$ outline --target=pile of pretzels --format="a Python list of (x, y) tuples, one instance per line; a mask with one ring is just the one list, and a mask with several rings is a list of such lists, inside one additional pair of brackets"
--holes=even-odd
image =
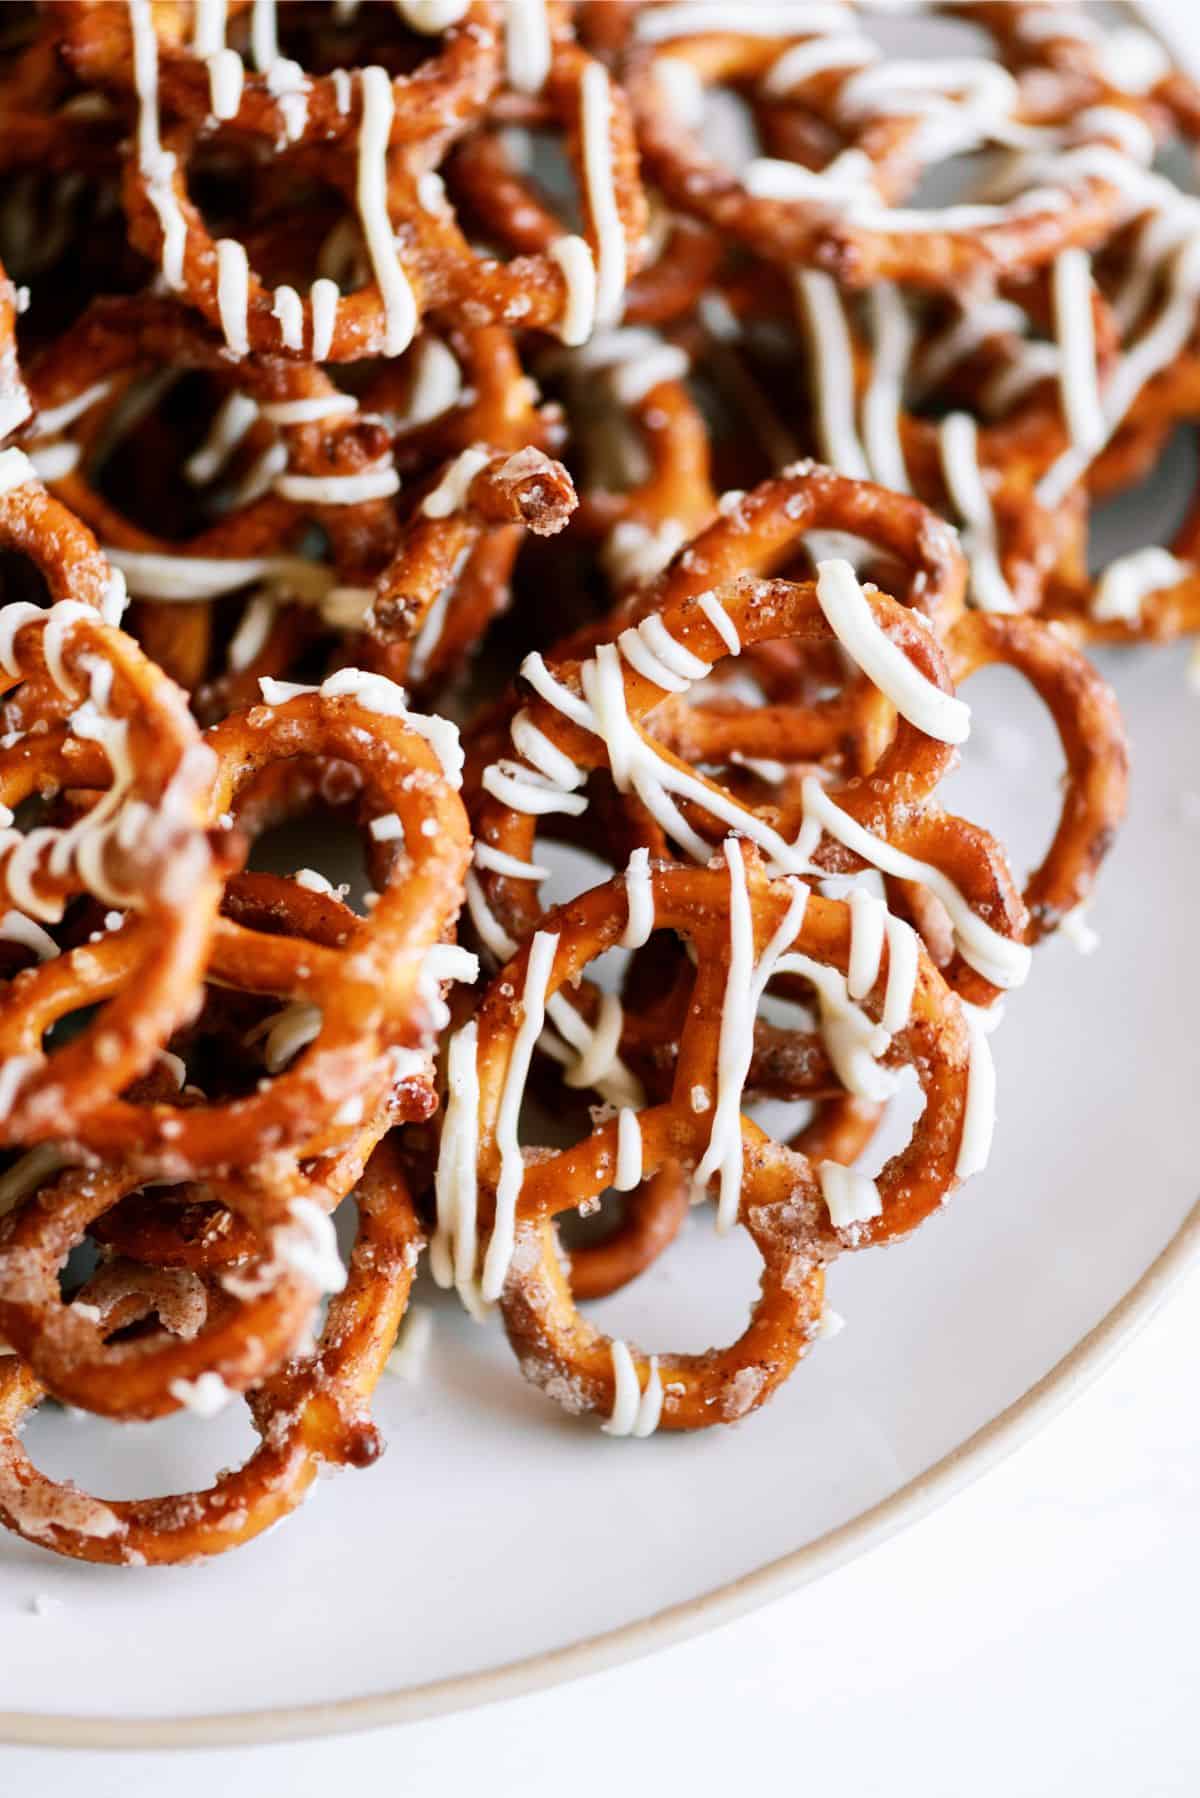
[[(1126, 807), (1127, 744), (1116, 702), (1088, 650), (1200, 629), (1200, 504), (1170, 545), (1141, 545), (1097, 572), (1088, 548), (1094, 508), (1152, 473), (1176, 428), (1200, 418), (1200, 203), (1173, 180), (1200, 136), (1200, 90), (1149, 33), (1043, 0), (874, 8), (834, 0), (124, 0), (43, 0), (0, 21), (0, 1522), (38, 1546), (92, 1562), (170, 1564), (225, 1553), (287, 1516), (324, 1468), (371, 1465), (383, 1450), (370, 1399), (392, 1357), (417, 1357), (430, 1317), (408, 1303), (422, 1260), (556, 1405), (619, 1437), (737, 1422), (759, 1407), (838, 1321), (824, 1293), (833, 1260), (907, 1236), (987, 1163), (995, 1120), (992, 1028), (1056, 930), (1088, 946), (1087, 904)], [(47, 1400), (119, 1421), (214, 1413), (244, 1400), (260, 1442), (207, 1490), (129, 1502), (43, 1474), (21, 1443), (25, 1419)], [(1063, 758), (1026, 776), (1059, 810), (1042, 864), (1019, 874), (993, 833), (947, 808), (942, 785), (970, 745), (969, 677), (1003, 664), (1048, 708)], [(745, 1230), (763, 1265), (744, 1333), (702, 1353), (654, 1352), (598, 1331), (585, 1308), (641, 1276), (687, 1231)], [(888, 48), (927, 10), (960, 49), (911, 58)], [(902, 1095), (917, 1119), (897, 1149), (888, 1128)], [(278, 843), (301, 840), (307, 865), (279, 871)]]

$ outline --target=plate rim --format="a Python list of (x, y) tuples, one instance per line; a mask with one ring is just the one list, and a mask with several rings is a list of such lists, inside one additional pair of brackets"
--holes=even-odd
[(646, 1616), (570, 1644), (488, 1668), (361, 1697), (184, 1718), (152, 1717), (111, 1718), (0, 1711), (0, 1744), (68, 1749), (140, 1750), (263, 1745), (363, 1732), (458, 1712), (536, 1692), (625, 1663), (728, 1623), (833, 1571), (920, 1520), (1013, 1453), (1071, 1403), (1108, 1367), (1200, 1263), (1200, 1198), (1161, 1250), (1108, 1312), (1031, 1387), (937, 1461), (883, 1499), (800, 1547), (746, 1574)]

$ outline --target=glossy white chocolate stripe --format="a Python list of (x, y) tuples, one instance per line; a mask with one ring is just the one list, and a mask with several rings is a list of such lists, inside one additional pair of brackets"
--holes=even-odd
[(1125, 622), (1135, 626), (1141, 618), (1144, 602), (1150, 594), (1176, 586), (1196, 572), (1195, 565), (1180, 559), (1161, 546), (1148, 545), (1110, 563), (1099, 580), (1090, 605), (1091, 617), (1102, 622)]
[(522, 1021), (513, 1039), (496, 1117), (495, 1138), (501, 1161), (495, 1195), (495, 1216), (484, 1263), (481, 1291), (486, 1302), (498, 1299), (503, 1288), (514, 1245), (516, 1207), (523, 1181), (524, 1165), (518, 1138), (520, 1104), (534, 1047), (544, 1027), (546, 992), (559, 942), (557, 933), (538, 931), (531, 940), (521, 1001)]
[(1018, 609), (1000, 563), (995, 518), (978, 459), (978, 435), (974, 417), (962, 411), (949, 414), (941, 423), (938, 433), (941, 467), (950, 498), (964, 524), (960, 537), (970, 565), (972, 597), (981, 610), (1008, 614)]
[(385, 328), (382, 351), (387, 356), (398, 356), (412, 340), (417, 326), (417, 309), (412, 289), (397, 252), (387, 205), (387, 154), (395, 103), (388, 71), (376, 64), (360, 71), (362, 114), (359, 136), (356, 194), (359, 216), (373, 270), (384, 304)]
[(476, 1273), (478, 1248), (477, 1177), (479, 1084), (477, 1065), (477, 1022), (473, 1019), (451, 1037), (447, 1057), (448, 1092), (435, 1180), (437, 1224), (430, 1246), (430, 1267), (438, 1286), (455, 1288), (468, 1312), (479, 1321), (486, 1313)]
[(610, 1348), (614, 1385), (614, 1400), (611, 1416), (601, 1427), (604, 1433), (615, 1436), (644, 1438), (654, 1433), (660, 1420), (663, 1400), (663, 1392), (657, 1355), (649, 1357), (649, 1372), (644, 1390), (639, 1388), (637, 1372), (626, 1344), (622, 1339), (611, 1339)]
[(880, 626), (851, 565), (842, 559), (818, 562), (817, 595), (819, 607), (838, 641), (880, 692), (888, 698), (903, 717), (928, 736), (944, 743), (959, 744), (967, 740), (970, 729), (970, 710), (964, 701), (936, 686), (888, 636)]

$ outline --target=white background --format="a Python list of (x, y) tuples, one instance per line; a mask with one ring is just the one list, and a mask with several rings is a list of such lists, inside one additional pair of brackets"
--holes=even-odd
[(688, 1798), (774, 1791), (932, 1798), (1155, 1797), (1200, 1789), (1197, 1617), (1200, 1612), (1200, 1278), (1195, 1277), (1078, 1404), (1001, 1467), (913, 1529), (834, 1575), (733, 1625), (651, 1659), (530, 1698), (400, 1730), (285, 1747), (171, 1755), (103, 1755), (0, 1749), (0, 1792), (9, 1798), (133, 1798), (168, 1792), (172, 1798), (307, 1798), (311, 1795), (519, 1793), (525, 1798), (624, 1798), (668, 1785)]

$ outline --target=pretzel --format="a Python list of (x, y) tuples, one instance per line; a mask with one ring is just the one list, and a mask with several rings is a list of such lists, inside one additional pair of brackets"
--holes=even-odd
[[(835, 807), (815, 782), (805, 782), (792, 842), (785, 815), (741, 805), (643, 735), (637, 726), (667, 692), (683, 690), (736, 647), (785, 636), (822, 643), (834, 638), (812, 583), (725, 581), (735, 563), (763, 566), (812, 520), (816, 507), (846, 502), (852, 485), (807, 468), (742, 500), (688, 550), (650, 593), (656, 608), (590, 660), (526, 661), (522, 671), (537, 695), (510, 725), (516, 762), (503, 759), (482, 777), (486, 796), (478, 812), (474, 918), (494, 913), (504, 938), (520, 941), (536, 914), (536, 882), (504, 868), (534, 864), (537, 815), (586, 809), (579, 769), (607, 765), (616, 741), (622, 766), (614, 768), (618, 786), (631, 786), (667, 835), (698, 860), (706, 858), (709, 845), (670, 796), (672, 792), (755, 841), (780, 867), (803, 873), (825, 827), (841, 833), (839, 849), (825, 848), (818, 860), (831, 869), (861, 866), (849, 838), (889, 873), (900, 872), (901, 863), (869, 838), (930, 848), (939, 867), (953, 866), (951, 903), (959, 908), (959, 951), (947, 974), (952, 984), (976, 997), (1024, 976), (1028, 952), (1013, 952), (1024, 931), (1023, 909), (996, 846), (965, 826), (957, 850), (949, 845), (960, 826), (916, 810), (916, 795), (929, 796), (953, 754), (904, 717), (866, 785), (851, 782)], [(937, 612), (951, 604), (963, 569), (949, 553), (941, 560), (939, 536), (925, 509), (885, 505), (882, 495), (862, 488), (870, 508), (857, 518), (899, 546), (923, 553), (941, 574), (924, 587), (921, 602)], [(849, 598), (870, 637), (866, 608), (939, 691), (949, 684), (932, 638), (894, 600)], [(968, 951), (975, 963), (964, 962), (962, 930), (974, 934), (959, 888), (973, 890), (976, 920), (995, 917)], [(768, 737), (759, 753), (780, 752), (782, 717), (758, 713)], [(893, 782), (903, 801), (892, 813), (885, 796)], [(838, 816), (843, 803), (854, 822), (847, 826)], [(611, 722), (598, 728), (598, 702)]]
[[(228, 27), (243, 25), (251, 9), (244, 4), (231, 8), (229, 21), (178, 4), (150, 9), (148, 33), (135, 6), (131, 15), (101, 0), (72, 1), (47, 8), (61, 30), (66, 55), (80, 77), (127, 95), (137, 84), (137, 55), (156, 63), (158, 95), (163, 106), (198, 129), (211, 120), (272, 143), (346, 149), (361, 125), (361, 101), (356, 105), (352, 79), (363, 70), (342, 68), (331, 74), (311, 74), (280, 54), (273, 6), (254, 8), (246, 46), (256, 66), (246, 69), (244, 56), (227, 44)], [(390, 77), (391, 112), (387, 140), (393, 147), (451, 136), (473, 123), (495, 87), (500, 71), (497, 10), (486, 0), (459, 7), (436, 47), (411, 73)], [(415, 24), (419, 8), (410, 8), (406, 23)]]
[[(647, 872), (650, 913), (638, 926), (681, 931), (698, 955), (694, 1009), (681, 1041), (671, 1098), (664, 1104), (604, 1123), (574, 1149), (521, 1155), (515, 1136), (517, 1109), (532, 1036), (550, 998), (625, 933), (636, 911), (625, 882), (611, 882), (546, 915), (538, 932), (488, 990), (476, 1019), (452, 1045), (451, 1099), (443, 1135), (434, 1271), (476, 1302), (500, 1298), (507, 1332), (526, 1374), (572, 1411), (608, 1411), (615, 1428), (625, 1408), (617, 1402), (617, 1347), (579, 1317), (555, 1254), (551, 1220), (615, 1182), (619, 1187), (652, 1174), (669, 1158), (683, 1163), (700, 1186), (719, 1180), (718, 1229), (744, 1225), (764, 1261), (762, 1284), (746, 1333), (727, 1350), (633, 1362), (642, 1394), (654, 1395), (638, 1415), (644, 1427), (696, 1428), (747, 1414), (789, 1374), (817, 1329), (823, 1298), (823, 1267), (840, 1249), (865, 1246), (911, 1229), (935, 1208), (977, 1153), (971, 1112), (972, 1050), (958, 1009), (930, 963), (921, 955), (912, 990), (910, 1020), (892, 1044), (913, 1059), (928, 1100), (911, 1145), (872, 1184), (825, 1163), (818, 1174), (738, 1114), (755, 994), (795, 955), (846, 976), (851, 954), (851, 907), (817, 898), (798, 880), (768, 881), (755, 854), (729, 838), (722, 866), (691, 870), (654, 864)], [(902, 982), (898, 957), (876, 968), (877, 983)], [(476, 1296), (475, 1230), (485, 1243)], [(882, 997), (865, 1007), (876, 1021), (887, 1007)], [(845, 1210), (840, 1196), (849, 1185), (859, 1197)]]
[[(634, 43), (623, 72), (637, 119), (639, 142), (651, 174), (673, 203), (786, 265), (810, 263), (857, 287), (885, 278), (944, 288), (964, 277), (1039, 266), (1066, 248), (1099, 242), (1122, 217), (1123, 197), (1118, 183), (1092, 163), (1061, 152), (1050, 177), (1060, 183), (1053, 204), (1035, 190), (1004, 203), (929, 211), (896, 207), (929, 161), (991, 141), (1021, 142), (1021, 93), (1000, 65), (966, 61), (889, 67), (867, 36), (842, 29), (847, 18), (841, 8), (819, 9), (800, 19), (800, 32), (788, 32), (782, 10), (776, 32), (712, 31), (690, 7), (649, 8), (633, 22)], [(803, 108), (835, 134), (842, 149), (813, 170), (802, 161), (759, 159), (739, 182), (703, 151), (688, 124), (696, 103), (689, 87), (677, 91), (681, 67), (697, 83), (760, 80), (771, 105)]]
[[(77, 1559), (128, 1565), (173, 1564), (222, 1553), (252, 1539), (296, 1509), (323, 1466), (369, 1466), (384, 1447), (366, 1409), (403, 1317), (422, 1237), (403, 1178), (391, 1152), (382, 1146), (372, 1159), (360, 1187), (358, 1229), (344, 1288), (335, 1294), (315, 1354), (293, 1360), (248, 1395), (251, 1416), (262, 1442), (242, 1469), (222, 1474), (207, 1491), (140, 1501), (105, 1501), (39, 1473), (22, 1447), (18, 1430), (44, 1394), (35, 1376), (17, 1356), (0, 1359), (0, 1520), (25, 1539)], [(156, 1271), (132, 1269), (129, 1297), (105, 1304), (102, 1268), (95, 1297), (103, 1305), (100, 1328), (106, 1332), (155, 1313), (166, 1330), (189, 1322), (168, 1310)], [(79, 1297), (87, 1303), (93, 1289), (85, 1286)]]
[[(311, 1154), (344, 1139), (351, 1125), (380, 1098), (390, 1079), (389, 1049), (421, 1045), (436, 1013), (436, 989), (424, 971), (425, 957), (456, 914), (467, 857), (466, 820), (435, 751), (418, 733), (399, 690), (381, 677), (346, 669), (318, 690), (298, 690), (227, 721), (209, 734), (218, 769), (206, 802), (213, 822), (227, 813), (258, 770), (291, 755), (335, 754), (356, 769), (372, 816), (383, 818), (405, 850), (392, 860), (389, 878), (368, 919), (359, 921), (336, 949), (272, 938), (226, 920), (217, 931), (215, 974), (242, 989), (284, 996), (320, 1013), (300, 1055), (266, 1090), (209, 1107), (140, 1106), (112, 1098), (85, 1118), (78, 1140), (94, 1152), (119, 1156), (126, 1165), (180, 1176), (244, 1166), (268, 1150), (293, 1149)], [(123, 929), (93, 950), (71, 952), (29, 974), (22, 983), (20, 1013), (0, 1019), (0, 1049), (26, 1055), (58, 1015), (126, 990), (135, 966), (132, 943)], [(24, 1140), (43, 1140), (57, 1133), (52, 1123), (32, 1127)], [(443, 735), (442, 746), (454, 778), (453, 743)]]

